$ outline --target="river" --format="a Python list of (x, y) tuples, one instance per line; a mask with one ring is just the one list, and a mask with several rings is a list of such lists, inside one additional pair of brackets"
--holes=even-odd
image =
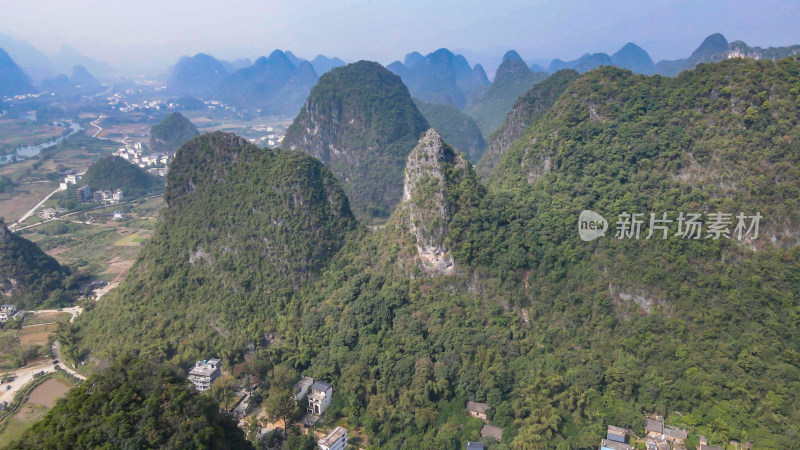
[(69, 120), (67, 121), (62, 121), (54, 122), (54, 126), (63, 126), (67, 124), (70, 131), (67, 135), (63, 135), (46, 142), (36, 145), (32, 145), (19, 147), (7, 154), (0, 156), (0, 165), (11, 163), (19, 160), (26, 159), (37, 156), (42, 150), (58, 145), (59, 143), (83, 129), (78, 123)]

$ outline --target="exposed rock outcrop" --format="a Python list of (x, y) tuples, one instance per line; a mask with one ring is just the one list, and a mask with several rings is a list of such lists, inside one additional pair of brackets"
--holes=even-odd
[(464, 182), (475, 183), (475, 177), (470, 165), (465, 156), (446, 144), (435, 129), (428, 129), (409, 156), (404, 174), (403, 197), (400, 209), (401, 220), (407, 221), (408, 231), (415, 238), (420, 267), (427, 272), (433, 274), (453, 274), (455, 270), (455, 262), (447, 243), (448, 226), (456, 210), (456, 205), (463, 202), (454, 202), (451, 194), (455, 187)]

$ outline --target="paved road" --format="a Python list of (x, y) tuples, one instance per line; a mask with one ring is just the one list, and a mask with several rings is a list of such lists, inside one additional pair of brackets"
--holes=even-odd
[(71, 368), (66, 365), (68, 364), (60, 360), (61, 355), (60, 350), (60, 342), (56, 340), (53, 344), (52, 350), (54, 358), (59, 360), (61, 367), (68, 373), (78, 378), (85, 380), (86, 377), (78, 373)]
[(70, 319), (70, 323), (74, 322), (75, 317), (81, 314), (83, 310), (81, 306), (72, 306), (74, 307), (69, 307), (59, 310), (53, 309), (55, 310), (45, 310), (29, 311), (29, 313), (34, 314), (46, 313), (61, 312), (66, 312), (72, 314), (72, 316)]
[(31, 209), (16, 222), (9, 227), (9, 228), (13, 230), (20, 224), (26, 220), (52, 196), (61, 190), (60, 187), (55, 190), (49, 194), (43, 199), (35, 206)]
[[(6, 372), (10, 375), (14, 377), (14, 381), (0, 384), (0, 402), (6, 401), (10, 404), (13, 400), (15, 394), (23, 387), (29, 383), (34, 379), (34, 374), (41, 372), (48, 373), (55, 372), (55, 364), (49, 361), (45, 361), (32, 365)], [(59, 366), (67, 372), (81, 379), (87, 379), (59, 361)], [(54, 356), (60, 349), (57, 342), (54, 345)], [(12, 387), (6, 391), (7, 385)]]
[[(5, 401), (11, 403), (17, 391), (34, 379), (33, 374), (43, 371), (49, 373), (55, 371), (55, 365), (49, 361), (44, 361), (18, 369), (1, 373), (3, 374), (7, 373), (16, 379), (9, 383), (0, 384), (0, 402)], [(59, 366), (67, 372), (81, 379), (87, 378), (76, 372), (60, 360), (60, 343), (57, 341), (53, 343), (52, 352), (55, 360), (59, 360)], [(64, 308), (62, 312), (67, 312), (72, 314), (70, 322), (78, 315), (82, 312), (82, 307), (78, 306)], [(42, 310), (38, 311), (30, 311), (35, 314), (50, 312), (60, 312), (56, 310)], [(5, 390), (10, 385), (11, 389)]]
[[(50, 219), (23, 227), (14, 229), (14, 231), (20, 231), (31, 228), (40, 226), (44, 224), (58, 220), (64, 220), (68, 217), (76, 214), (85, 213), (95, 210), (109, 207), (110, 205), (104, 204), (85, 210), (77, 211), (65, 214), (61, 216)], [(128, 204), (142, 200), (147, 200), (163, 196), (163, 194), (158, 194), (145, 197), (141, 199), (133, 199), (128, 201), (117, 203), (120, 205)], [(105, 226), (105, 224), (91, 223), (87, 222), (75, 221), (69, 220), (76, 223), (81, 223), (89, 225), (101, 225)], [(9, 228), (13, 228), (16, 223)]]
[(101, 133), (103, 129), (104, 128), (100, 127), (99, 123), (104, 117), (101, 115), (99, 118), (94, 121), (90, 122), (90, 124), (98, 129), (97, 132), (94, 133), (92, 137), (97, 138), (100, 133)]

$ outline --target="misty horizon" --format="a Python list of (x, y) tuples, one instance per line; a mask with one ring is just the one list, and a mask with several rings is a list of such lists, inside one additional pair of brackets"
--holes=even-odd
[(506, 50), (515, 50), (527, 61), (540, 63), (554, 59), (571, 60), (587, 53), (614, 53), (630, 41), (647, 50), (654, 62), (686, 57), (710, 34), (720, 32), (730, 41), (741, 40), (752, 46), (773, 47), (800, 43), (800, 33), (793, 20), (800, 15), (800, 3), (774, 0), (757, 5), (742, 1), (716, 1), (699, 4), (661, 1), (644, 5), (631, 1), (595, 3), (580, 1), (554, 5), (537, 2), (506, 1), (492, 6), (451, 2), (426, 3), (417, 1), (404, 5), (380, 5), (372, 3), (347, 2), (330, 6), (308, 1), (285, 5), (275, 2), (236, 1), (220, 10), (211, 2), (172, 2), (165, 4), (149, 0), (136, 4), (130, 2), (98, 8), (83, 0), (66, 4), (49, 0), (22, 4), (18, 2), (4, 6), (6, 13), (0, 19), (0, 33), (30, 44), (50, 57), (66, 46), (89, 58), (106, 62), (127, 75), (156, 75), (164, 72), (181, 57), (205, 53), (222, 60), (254, 59), (280, 49), (309, 60), (320, 54), (352, 62), (363, 59), (388, 64), (415, 50), (424, 55), (442, 47), (464, 55), (472, 65), (481, 63), (489, 74), (493, 73)]

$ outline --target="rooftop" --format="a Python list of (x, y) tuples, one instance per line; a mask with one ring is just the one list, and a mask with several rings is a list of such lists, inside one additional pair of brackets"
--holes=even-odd
[(315, 381), (311, 387), (311, 389), (315, 391), (325, 392), (330, 388), (331, 390), (333, 386), (331, 384), (320, 381)]
[(347, 431), (344, 427), (338, 426), (325, 437), (318, 440), (318, 445), (322, 446), (322, 445), (330, 447), (343, 437), (347, 435)]
[(304, 376), (301, 380), (296, 383), (294, 387), (298, 392), (305, 389), (313, 384), (314, 382), (313, 378), (306, 376)]
[(604, 438), (601, 442), (601, 448), (605, 448), (613, 450), (631, 450), (632, 447), (630, 445), (613, 441), (608, 440)]
[(663, 433), (666, 437), (669, 437), (675, 439), (686, 439), (688, 435), (687, 430), (671, 426), (665, 426)]
[(480, 432), (481, 436), (486, 436), (491, 437), (499, 441), (502, 439), (502, 435), (503, 431), (502, 428), (486, 424), (488, 425), (484, 425)]
[(644, 427), (645, 431), (651, 431), (656, 432), (660, 434), (663, 433), (664, 427), (663, 421), (650, 419), (647, 419)]
[(624, 436), (627, 434), (627, 430), (623, 428), (610, 425), (609, 425), (607, 429), (607, 433), (608, 433), (620, 436)]
[(467, 442), (466, 446), (466, 450), (484, 450), (484, 446), (483, 443), (479, 442)]
[(210, 376), (218, 370), (220, 366), (220, 360), (215, 358), (205, 361), (198, 361), (190, 370), (188, 374), (198, 376)]
[(489, 405), (485, 403), (479, 402), (474, 402), (468, 401), (466, 407), (467, 410), (485, 414), (488, 409), (489, 409)]

